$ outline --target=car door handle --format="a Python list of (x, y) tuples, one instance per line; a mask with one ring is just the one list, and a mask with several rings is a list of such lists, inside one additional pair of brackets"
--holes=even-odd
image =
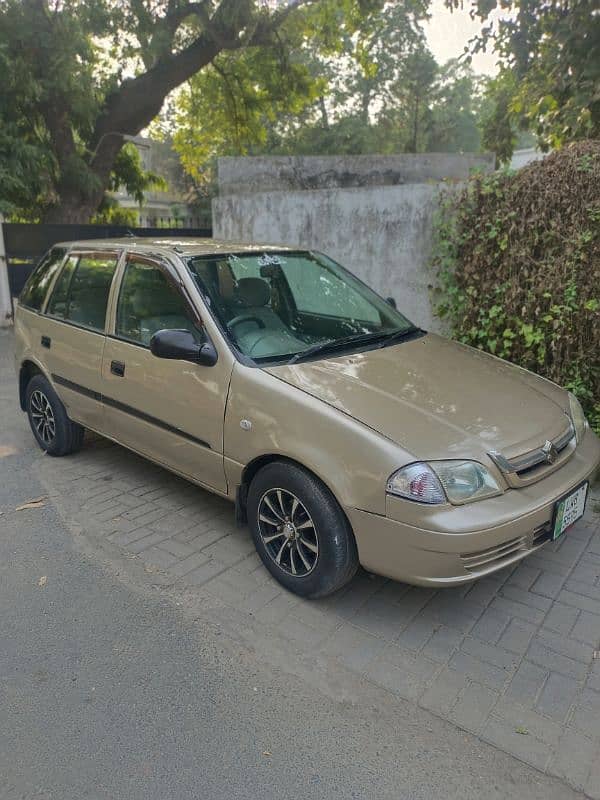
[(125, 374), (125, 363), (118, 361), (111, 361), (111, 365), (110, 369), (112, 373), (122, 378)]
[(45, 348), (49, 349), (51, 346), (51, 338), (47, 336), (43, 335), (42, 337), (41, 335), (41, 345)]

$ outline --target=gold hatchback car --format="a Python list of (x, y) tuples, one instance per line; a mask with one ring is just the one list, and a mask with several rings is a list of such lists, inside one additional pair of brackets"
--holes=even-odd
[(600, 445), (574, 396), (549, 381), (503, 361), (418, 328), (364, 284), (324, 254), (299, 249), (198, 240), (132, 239), (74, 242), (54, 247), (31, 276), (15, 308), (16, 359), (21, 401), (38, 444), (50, 455), (65, 455), (80, 448), (86, 427), (235, 502), (237, 519), (248, 522), (258, 552), (268, 570), (287, 588), (305, 597), (329, 594), (349, 581), (360, 564), (371, 571), (413, 584), (455, 586), (499, 570), (563, 535), (584, 512), (588, 487), (600, 460)]

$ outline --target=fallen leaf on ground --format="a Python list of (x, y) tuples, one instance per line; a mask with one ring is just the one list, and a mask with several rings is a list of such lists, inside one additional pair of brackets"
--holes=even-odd
[(526, 728), (522, 727), (517, 727), (515, 730), (516, 733), (523, 735), (527, 735), (530, 733), (529, 732)]
[(46, 496), (41, 496), (43, 497), (36, 498), (29, 501), (16, 507), (15, 511), (19, 511), (43, 507), (47, 498)]
[(18, 450), (14, 447), (9, 445), (0, 445), (0, 458), (2, 458), (17, 454)]
[(270, 757), (272, 756), (272, 753), (270, 751), (266, 750), (263, 752), (263, 756)]
[(47, 576), (41, 576), (39, 580), (38, 581), (38, 585), (39, 587), (43, 587), (46, 585), (47, 581)]

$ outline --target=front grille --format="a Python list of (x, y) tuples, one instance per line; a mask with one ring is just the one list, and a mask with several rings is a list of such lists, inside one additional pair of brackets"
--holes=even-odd
[(543, 477), (561, 466), (571, 455), (575, 447), (575, 432), (572, 424), (569, 420), (568, 428), (559, 436), (552, 441), (548, 441), (542, 446), (523, 454), (509, 458), (497, 451), (489, 451), (488, 455), (504, 475), (509, 485), (516, 488), (527, 485)]

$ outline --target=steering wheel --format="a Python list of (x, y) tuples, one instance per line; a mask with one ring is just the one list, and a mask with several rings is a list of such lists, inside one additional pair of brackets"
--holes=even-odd
[(252, 322), (256, 323), (259, 329), (265, 329), (265, 324), (263, 320), (256, 316), (251, 314), (242, 314), (235, 317), (227, 323), (228, 328), (231, 330), (236, 326), (242, 323), (247, 322)]

